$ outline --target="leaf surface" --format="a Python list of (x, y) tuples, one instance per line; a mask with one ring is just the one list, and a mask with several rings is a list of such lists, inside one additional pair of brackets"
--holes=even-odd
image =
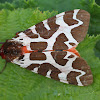
[[(100, 59), (97, 57), (95, 55), (94, 49), (97, 42), (100, 38), (100, 35), (95, 36), (97, 37), (87, 35), (84, 41), (81, 42), (77, 48), (77, 49), (82, 57), (87, 61), (90, 66), (94, 77), (94, 81), (92, 85), (84, 87), (80, 87), (72, 85), (65, 84), (42, 76), (31, 72), (27, 70), (22, 68), (17, 65), (10, 63), (8, 63), (7, 67), (4, 72), (0, 75), (0, 100), (44, 100), (88, 100), (99, 100), (100, 96)], [(57, 12), (53, 11), (52, 12), (46, 11), (43, 12), (43, 13), (37, 9), (34, 10), (29, 8), (27, 9), (19, 9), (11, 11), (9, 10), (4, 10), (4, 9), (0, 11), (0, 42), (4, 42), (6, 39), (10, 39), (14, 36), (17, 31), (21, 31), (25, 30), (31, 26), (36, 24), (48, 18), (57, 14)], [(2, 69), (5, 63), (5, 61), (0, 58), (0, 62), (1, 66), (0, 65), (0, 70)]]

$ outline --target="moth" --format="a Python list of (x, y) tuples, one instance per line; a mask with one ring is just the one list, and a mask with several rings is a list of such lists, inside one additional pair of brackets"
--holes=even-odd
[(64, 83), (77, 85), (80, 86), (85, 86), (89, 85), (93, 82), (93, 78), (90, 67), (84, 59), (80, 57), (80, 56), (77, 50), (75, 49), (78, 44), (82, 41), (83, 41), (85, 37), (88, 30), (90, 15), (87, 11), (78, 9), (75, 9), (75, 10), (64, 12), (57, 15), (41, 22), (31, 27), (24, 31), (18, 32), (17, 31), (16, 36), (9, 40), (6, 40), (6, 42), (1, 44), (3, 44), (0, 50), (0, 56), (8, 62), (11, 62), (16, 64), (23, 68), (25, 68), (34, 72), (52, 79), (57, 80)]

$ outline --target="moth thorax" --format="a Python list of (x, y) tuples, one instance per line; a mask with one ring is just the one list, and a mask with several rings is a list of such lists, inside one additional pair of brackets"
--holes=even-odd
[(23, 45), (19, 42), (7, 40), (2, 46), (0, 50), (0, 56), (4, 59), (6, 59), (6, 61), (10, 62), (16, 58), (21, 56), (22, 54), (22, 47)]

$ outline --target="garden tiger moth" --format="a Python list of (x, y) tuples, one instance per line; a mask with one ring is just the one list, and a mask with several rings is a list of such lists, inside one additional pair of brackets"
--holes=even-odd
[(61, 13), (53, 17), (43, 21), (33, 26), (26, 30), (21, 32), (17, 32), (15, 37), (10, 40), (8, 40), (4, 43), (1, 44), (3, 44), (0, 50), (0, 56), (8, 62), (11, 62), (20, 65), (20, 67), (25, 68), (39, 74), (59, 81), (65, 83), (72, 84), (80, 86), (85, 86), (90, 85), (93, 81), (93, 77), (89, 66), (86, 61), (82, 58), (80, 56), (77, 50), (75, 49), (78, 44), (82, 41), (83, 41), (86, 35), (88, 29), (90, 16), (88, 12), (83, 10), (78, 9), (74, 9), (76, 10)]

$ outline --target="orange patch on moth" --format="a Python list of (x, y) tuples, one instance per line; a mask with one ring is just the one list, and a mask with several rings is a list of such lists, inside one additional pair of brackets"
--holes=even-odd
[(27, 50), (27, 47), (25, 46), (22, 47), (22, 51), (23, 55), (25, 53), (31, 53), (33, 51)]
[[(38, 50), (30, 51), (32, 50), (27, 50), (27, 47), (25, 46), (22, 47), (22, 52), (23, 54), (28, 53), (34, 52), (38, 52)], [(75, 48), (77, 47), (72, 47), (72, 48), (67, 50), (63, 50), (63, 51), (67, 51), (72, 52), (78, 56), (80, 57), (80, 55), (76, 49)], [(50, 51), (56, 51), (54, 50), (47, 50)], [(42, 51), (42, 52), (46, 52), (44, 51), (46, 50)]]
[(80, 55), (76, 49), (75, 48), (77, 47), (72, 47), (72, 48), (67, 50), (67, 51), (72, 52), (78, 56), (80, 57)]

